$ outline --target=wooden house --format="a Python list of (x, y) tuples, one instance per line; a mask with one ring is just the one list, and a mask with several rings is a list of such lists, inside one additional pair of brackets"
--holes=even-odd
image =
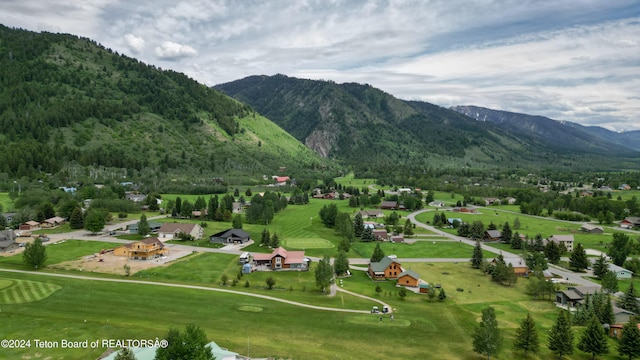
[(397, 280), (397, 286), (414, 287), (418, 287), (420, 282), (420, 276), (415, 272), (411, 270), (405, 270), (399, 274)]
[(265, 268), (265, 267), (271, 270), (308, 270), (308, 260), (305, 256), (304, 251), (288, 251), (281, 247), (279, 247), (269, 254), (253, 254), (253, 261), (257, 271)]
[(28, 221), (24, 223), (19, 226), (19, 230), (28, 231), (36, 230), (40, 228), (40, 223), (37, 222), (32, 220), (33, 221)]
[(130, 243), (115, 248), (113, 252), (115, 256), (122, 256), (136, 260), (150, 260), (167, 254), (168, 250), (158, 238), (153, 237), (151, 238), (147, 238), (143, 240)]
[(368, 269), (368, 273), (371, 279), (378, 280), (397, 279), (400, 273), (404, 272), (401, 265), (397, 260), (385, 257), (378, 262), (373, 262), (369, 263)]

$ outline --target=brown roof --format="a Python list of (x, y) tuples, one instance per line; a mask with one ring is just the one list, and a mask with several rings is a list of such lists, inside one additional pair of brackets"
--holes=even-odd
[(52, 224), (64, 222), (65, 220), (64, 218), (56, 216), (45, 220), (45, 222)]
[(163, 223), (159, 230), (160, 233), (175, 233), (179, 230), (181, 232), (186, 233), (190, 233), (194, 228), (196, 224), (182, 223)]
[(281, 247), (276, 248), (271, 254), (254, 254), (253, 257), (255, 261), (263, 261), (270, 260), (276, 256), (282, 256), (285, 260), (284, 264), (288, 264), (303, 263), (305, 255), (303, 251), (288, 251)]

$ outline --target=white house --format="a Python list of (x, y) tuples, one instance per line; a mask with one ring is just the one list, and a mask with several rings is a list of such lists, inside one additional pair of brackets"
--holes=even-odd
[(617, 279), (631, 279), (633, 274), (634, 273), (626, 269), (611, 263), (609, 263), (608, 266), (609, 271), (613, 271), (616, 275)]

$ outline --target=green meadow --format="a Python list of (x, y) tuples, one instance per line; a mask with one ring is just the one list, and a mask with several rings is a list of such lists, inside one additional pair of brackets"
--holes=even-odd
[[(545, 238), (555, 234), (560, 235), (573, 235), (576, 243), (581, 243), (587, 248), (596, 249), (602, 251), (606, 251), (606, 245), (611, 242), (613, 233), (618, 230), (614, 227), (603, 226), (605, 232), (602, 234), (590, 234), (579, 231), (583, 222), (572, 222), (556, 220), (556, 219), (533, 216), (507, 211), (503, 211), (501, 207), (494, 207), (478, 208), (479, 212), (475, 214), (461, 213), (450, 211), (445, 211), (447, 218), (460, 218), (465, 222), (472, 223), (475, 221), (482, 221), (486, 228), (490, 223), (494, 223), (500, 231), (505, 222), (509, 222), (513, 232), (517, 231), (521, 234), (533, 238), (536, 234), (540, 234)], [(426, 212), (417, 216), (417, 220), (422, 222), (429, 223), (433, 220), (434, 212)], [(519, 229), (514, 229), (513, 226), (516, 218), (520, 221), (521, 225)], [(457, 231), (453, 229), (442, 229), (452, 234), (457, 234)]]
[[(370, 258), (376, 245), (379, 244), (385, 255), (395, 255), (400, 258), (472, 258), (473, 247), (465, 243), (435, 238), (433, 239), (417, 241), (413, 243), (372, 242), (357, 242), (352, 244), (349, 256), (353, 257)], [(484, 258), (494, 257), (493, 253), (484, 250)]]
[(7, 192), (0, 192), (0, 202), (1, 210), (0, 212), (8, 212), (13, 209), (13, 203)]
[[(410, 293), (402, 300), (392, 282), (373, 282), (361, 271), (354, 271), (352, 277), (342, 279), (341, 285), (344, 289), (382, 300), (394, 308), (394, 321), (384, 315), (381, 322), (378, 315), (345, 313), (309, 309), (264, 299), (204, 290), (126, 283), (112, 283), (44, 276), (36, 273), (19, 275), (0, 272), (0, 296), (18, 280), (47, 285), (56, 290), (39, 300), (17, 304), (0, 303), (0, 317), (5, 335), (13, 339), (37, 339), (58, 342), (63, 339), (75, 341), (102, 339), (162, 339), (170, 326), (182, 328), (189, 323), (197, 324), (206, 331), (208, 338), (229, 349), (249, 356), (300, 359), (387, 359), (391, 358), (424, 359), (482, 359), (472, 351), (471, 338), (482, 309), (490, 305), (495, 308), (505, 343), (498, 358), (510, 359), (522, 357), (511, 346), (516, 328), (528, 311), (533, 314), (541, 339), (541, 352), (529, 359), (548, 359), (551, 355), (546, 348), (546, 332), (553, 324), (557, 311), (550, 301), (533, 301), (524, 292), (527, 280), (520, 278), (514, 286), (508, 287), (495, 284), (487, 276), (463, 263), (407, 263), (404, 267), (416, 271), (425, 281), (441, 285), (448, 297), (444, 302), (428, 300), (427, 296)], [(250, 280), (252, 284), (248, 289), (241, 285), (225, 287), (234, 290), (254, 292), (323, 306), (367, 310), (375, 303), (339, 293), (333, 298), (322, 295), (313, 285), (313, 273), (279, 272), (274, 274), (256, 273), (244, 276), (241, 281)], [(201, 258), (202, 264), (192, 264), (195, 272), (206, 271), (205, 263), (211, 265), (210, 274), (234, 270), (234, 259), (215, 255), (212, 259), (200, 254), (191, 261)], [(96, 349), (46, 349), (46, 355), (51, 358), (74, 359), (96, 358), (107, 349), (100, 346)], [(36, 358), (44, 351), (32, 347), (28, 349), (6, 349), (7, 358)], [(257, 283), (269, 274), (284, 285), (274, 290), (259, 289)], [(179, 262), (165, 269), (177, 277), (188, 277), (188, 267), (181, 268)], [(569, 359), (585, 359), (589, 357), (577, 350)], [(383, 291), (376, 293), (376, 285), (381, 285)], [(304, 284), (310, 284), (304, 291), (300, 286)]]
[[(101, 251), (103, 249), (111, 249), (117, 246), (117, 244), (106, 242), (79, 240), (67, 240), (59, 242), (46, 245), (47, 259), (44, 266), (54, 265), (61, 262), (73, 260), (78, 260), (85, 256), (91, 255)], [(0, 256), (0, 266), (10, 268), (25, 270), (32, 270), (24, 264), (22, 252), (11, 256)]]

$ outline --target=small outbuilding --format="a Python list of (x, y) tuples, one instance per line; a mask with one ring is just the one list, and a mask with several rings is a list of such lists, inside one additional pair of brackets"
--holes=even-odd
[(242, 273), (245, 274), (250, 274), (252, 271), (252, 265), (249, 263), (245, 263), (242, 267)]

